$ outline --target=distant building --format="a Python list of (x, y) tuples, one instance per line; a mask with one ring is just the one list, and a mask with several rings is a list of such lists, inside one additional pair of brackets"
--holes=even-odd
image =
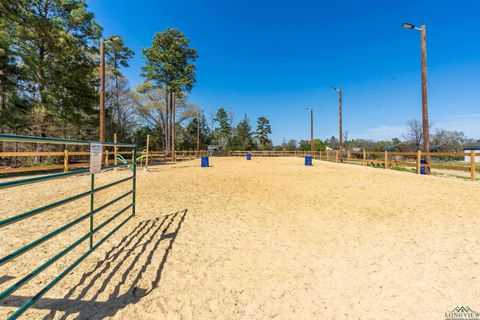
[[(475, 151), (476, 154), (479, 154), (480, 152), (480, 145), (475, 145), (473, 146), (468, 146), (464, 147), (465, 158), (465, 162), (470, 162), (470, 155), (471, 151)], [(475, 158), (475, 162), (480, 162), (480, 156), (478, 155), (476, 155)]]
[(430, 152), (434, 153), (435, 152), (439, 152), (454, 153), (461, 152), (461, 147), (458, 147), (454, 145), (444, 144), (443, 145), (439, 145), (431, 146), (430, 148)]
[(208, 155), (213, 156), (215, 155), (219, 155), (222, 149), (222, 147), (217, 145), (208, 145), (207, 147), (207, 151)]
[(391, 145), (386, 146), (382, 149), (385, 151), (392, 152), (414, 152), (416, 151), (414, 147), (413, 146), (408, 144), (402, 143), (403, 144)]
[[(394, 152), (416, 152), (417, 150), (414, 145), (403, 143), (400, 144), (384, 146), (383, 151)], [(435, 145), (430, 147), (430, 152), (433, 153), (438, 152), (449, 153), (453, 153), (460, 152), (457, 146), (453, 145), (445, 144), (441, 145)], [(422, 146), (420, 146), (420, 150), (422, 150)]]

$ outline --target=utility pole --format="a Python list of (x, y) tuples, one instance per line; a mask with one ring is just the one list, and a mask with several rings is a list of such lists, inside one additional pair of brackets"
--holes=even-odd
[(198, 112), (197, 119), (197, 145), (196, 150), (197, 148), (197, 156), (199, 155), (200, 145), (200, 112)]
[(343, 131), (342, 126), (343, 122), (342, 115), (342, 109), (343, 97), (342, 90), (340, 87), (339, 92), (339, 138), (340, 136), (339, 143), (339, 149), (340, 154), (339, 155), (340, 159), (339, 159), (341, 163), (343, 160)]
[(105, 84), (105, 42), (103, 38), (100, 41), (100, 126), (99, 141), (104, 143), (105, 139)]
[(311, 150), (311, 154), (312, 156), (314, 151), (313, 130), (313, 108), (310, 108), (310, 119), (311, 135), (310, 144)]
[(175, 145), (175, 109), (176, 109), (175, 105), (176, 103), (176, 99), (175, 92), (172, 92), (171, 95), (172, 110), (171, 115), (171, 131), (172, 129), (171, 136), (171, 140), (172, 156), (173, 162), (176, 162)]
[(168, 86), (166, 86), (165, 95), (166, 109), (165, 132), (165, 148), (167, 156), (171, 151), (170, 148), (170, 93), (168, 89)]
[[(426, 26), (422, 24), (421, 29), (421, 48), (422, 54), (421, 58), (422, 66), (422, 123), (423, 129), (424, 147), (424, 151), (427, 155), (426, 160), (427, 163), (430, 163), (430, 150), (429, 131), (428, 108), (428, 103), (427, 80), (427, 71), (426, 35)], [(429, 172), (429, 166), (426, 171)]]
[[(428, 93), (427, 86), (428, 88), (427, 77), (427, 64), (426, 41), (426, 25), (422, 25), (421, 27), (416, 27), (414, 24), (405, 23), (401, 26), (408, 29), (412, 29), (420, 31), (421, 43), (421, 62), (422, 84), (422, 119), (423, 151), (425, 155), (425, 162), (430, 164), (430, 148), (429, 131), (428, 108)], [(430, 174), (430, 168), (426, 166), (426, 172)]]
[(331, 88), (338, 92), (339, 96), (339, 159), (341, 163), (343, 160), (342, 156), (343, 152), (343, 141), (342, 116), (342, 115), (343, 93), (342, 88), (337, 88), (333, 87)]
[(105, 126), (105, 44), (112, 41), (116, 41), (120, 39), (119, 37), (113, 37), (106, 40), (102, 38), (100, 41), (100, 99), (100, 126), (99, 141), (104, 142), (106, 137)]
[(310, 111), (310, 155), (313, 155), (314, 150), (313, 133), (313, 108), (305, 108), (305, 110)]

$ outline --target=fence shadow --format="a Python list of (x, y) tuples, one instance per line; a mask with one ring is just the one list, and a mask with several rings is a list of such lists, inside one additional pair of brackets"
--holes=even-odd
[[(146, 296), (154, 289), (159, 286), (164, 267), (179, 231), (186, 217), (188, 209), (153, 219), (139, 222), (129, 234), (123, 237), (119, 243), (106, 252), (103, 259), (99, 260), (91, 270), (85, 272), (79, 282), (72, 287), (62, 299), (42, 298), (30, 308), (50, 310), (49, 314), (42, 319), (47, 320), (55, 318), (66, 319), (72, 316), (77, 319), (102, 319), (106, 317), (113, 316), (120, 310), (130, 304), (134, 304)], [(0, 304), (0, 306), (19, 307), (31, 297), (13, 296)], [(153, 259), (163, 253), (159, 264), (154, 266)], [(105, 302), (106, 293), (108, 297)]]

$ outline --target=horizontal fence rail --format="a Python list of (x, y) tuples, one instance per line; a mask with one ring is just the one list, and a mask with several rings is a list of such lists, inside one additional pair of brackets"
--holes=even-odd
[[(44, 151), (40, 150), (32, 151), (6, 151), (0, 150), (0, 177), (7, 177), (12, 175), (25, 174), (38, 174), (38, 173), (59, 171), (68, 172), (82, 170), (89, 166), (90, 154), (88, 150), (82, 151), (70, 149), (89, 145), (89, 143), (79, 140), (66, 140), (54, 138), (45, 138), (44, 141), (49, 144), (64, 145), (64, 150), (60, 151)], [(147, 146), (141, 150), (137, 151), (136, 160), (138, 166), (147, 168), (150, 165), (167, 164), (182, 161), (192, 160), (209, 153), (205, 150), (200, 150), (196, 151), (192, 150), (176, 151), (159, 151), (151, 150), (149, 146), (149, 136), (147, 136)], [(131, 148), (131, 144), (111, 142), (102, 143), (105, 150), (102, 160), (103, 167), (110, 168), (126, 162), (133, 162), (133, 150), (123, 150), (127, 148)], [(0, 141), (12, 143), (19, 142), (24, 142), (37, 144), (40, 141), (38, 137), (22, 137), (21, 139), (15, 140), (13, 135), (0, 135)], [(3, 159), (5, 163), (7, 159), (10, 165), (1, 165)], [(116, 142), (116, 134), (114, 139)]]
[[(128, 221), (135, 215), (136, 171), (136, 145), (132, 144), (106, 142), (102, 144), (103, 148), (112, 147), (116, 150), (117, 147), (128, 148), (132, 149), (127, 153), (132, 155), (130, 162), (115, 163), (110, 165), (108, 159), (102, 163), (101, 171), (112, 168), (125, 169), (132, 172), (128, 177), (120, 179), (95, 188), (95, 173), (90, 173), (90, 169), (78, 169), (61, 173), (30, 177), (23, 179), (0, 182), (0, 189), (4, 189), (78, 175), (90, 174), (90, 189), (58, 201), (0, 220), (0, 230), (8, 225), (14, 227), (16, 223), (46, 212), (53, 209), (83, 198), (90, 197), (90, 209), (78, 217), (41, 237), (32, 241), (26, 245), (0, 257), (0, 266), (5, 265), (31, 250), (84, 221), (89, 220), (89, 230), (82, 236), (33, 270), (0, 293), (1, 302), (37, 276), (43, 271), (77, 247), (89, 240), (89, 249), (82, 254), (72, 263), (45, 286), (10, 315), (8, 319), (16, 319), (21, 315), (62, 279)], [(89, 146), (91, 142), (86, 141), (6, 135), (1, 134), (0, 141), (41, 144), (58, 144), (76, 146)], [(102, 190), (106, 190), (114, 186), (129, 184), (129, 190), (100, 206), (95, 207), (94, 195)], [(124, 199), (130, 199), (128, 204), (93, 228), (94, 215)], [(109, 232), (95, 243), (93, 235), (128, 211), (132, 211)], [(46, 156), (46, 152), (22, 152), (20, 156)], [(87, 152), (71, 152), (76, 155), (91, 155)], [(1, 238), (5, 241), (9, 240)]]
[[(338, 162), (354, 164), (358, 164), (366, 166), (381, 167), (385, 169), (403, 169), (415, 171), (419, 175), (433, 169), (437, 169), (438, 173), (447, 172), (447, 174), (458, 172), (470, 173), (469, 177), (471, 181), (476, 181), (476, 173), (480, 171), (480, 167), (477, 162), (480, 162), (480, 153), (471, 150), (463, 152), (434, 152), (426, 153), (421, 151), (415, 152), (364, 151), (353, 151), (345, 150), (341, 153), (337, 150), (316, 151), (312, 152), (299, 150), (295, 151), (254, 151), (230, 151), (229, 156), (240, 156), (245, 157), (248, 152), (253, 156), (262, 157), (297, 157), (311, 155), (313, 159), (325, 161)], [(427, 163), (422, 163), (428, 158), (432, 159)]]

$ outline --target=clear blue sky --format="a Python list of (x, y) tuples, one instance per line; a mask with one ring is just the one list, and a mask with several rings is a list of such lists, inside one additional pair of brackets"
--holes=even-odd
[(420, 35), (418, 31), (400, 28), (400, 23), (427, 24), (427, 43), (430, 119), (434, 127), (462, 130), (471, 138), (480, 138), (480, 0), (443, 1), (401, 0), (392, 1), (378, 0), (283, 1), (265, 0), (199, 0), (173, 1), (145, 0), (128, 1), (108, 0), (88, 0), (89, 7), (104, 28), (104, 35), (119, 34), (136, 53), (130, 67), (123, 71), (133, 86), (142, 81), (140, 68), (144, 63), (140, 48), (149, 47), (154, 33), (173, 26), (184, 32), (201, 56), (197, 61), (197, 83), (191, 94), (191, 101), (200, 105), (208, 116), (220, 107), (235, 111), (237, 122), (246, 112), (252, 121), (259, 116), (264, 116), (271, 120), (273, 142), (277, 144), (285, 138), (305, 139), (309, 138), (309, 115), (304, 107), (314, 107), (315, 116), (315, 136), (323, 139), (338, 134), (338, 111), (337, 96), (330, 86), (342, 86), (344, 91), (344, 130), (348, 131), (350, 138), (384, 139), (402, 136), (406, 122), (410, 119), (421, 119), (420, 72)]

